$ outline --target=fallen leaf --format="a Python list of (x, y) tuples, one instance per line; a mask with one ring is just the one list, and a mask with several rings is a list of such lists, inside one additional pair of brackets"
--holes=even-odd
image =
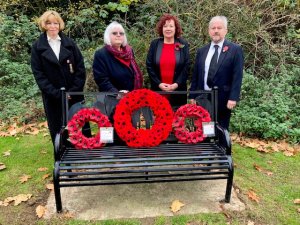
[(224, 205), (222, 204), (220, 204), (220, 208), (221, 208), (223, 214), (225, 215), (227, 219), (230, 219), (232, 217), (230, 215), (224, 207)]
[(252, 221), (250, 219), (247, 223), (247, 225), (254, 225), (256, 224)]
[(46, 120), (45, 122), (42, 122), (38, 124), (38, 128), (39, 126), (40, 128), (43, 127), (48, 128), (48, 124)]
[(64, 213), (63, 217), (66, 218), (74, 218), (75, 215), (74, 214), (70, 212), (65, 212), (67, 213)]
[(10, 155), (10, 150), (9, 150), (3, 153), (4, 158), (5, 157), (11, 156)]
[(257, 149), (257, 151), (267, 153), (271, 152), (268, 150), (268, 149), (263, 146), (259, 146)]
[(14, 205), (16, 206), (20, 204), (21, 202), (25, 202), (29, 200), (32, 196), (32, 194), (21, 194), (17, 196), (16, 196)]
[(263, 170), (260, 166), (254, 163), (254, 165), (253, 165), (255, 169), (259, 171), (260, 172), (264, 171)]
[(300, 204), (300, 199), (295, 199), (294, 202), (294, 204)]
[(284, 151), (283, 153), (284, 155), (289, 157), (294, 156), (294, 153), (289, 151)]
[(22, 183), (24, 183), (28, 181), (28, 179), (31, 179), (31, 176), (29, 175), (23, 174), (25, 175), (21, 176), (20, 181)]
[(5, 164), (0, 162), (0, 171), (6, 169), (6, 168)]
[(265, 171), (265, 174), (269, 176), (272, 176), (273, 174), (273, 172), (267, 171)]
[(46, 211), (46, 208), (44, 206), (39, 205), (38, 207), (37, 205), (36, 211), (36, 215), (39, 217), (37, 218), (42, 218)]
[(259, 198), (255, 192), (251, 190), (249, 190), (247, 194), (249, 199), (258, 203), (259, 203), (260, 198)]
[(262, 173), (267, 174), (265, 175), (272, 176), (273, 174), (273, 173), (263, 168), (255, 163), (253, 165), (255, 169)]
[(47, 179), (50, 175), (51, 174), (46, 174), (45, 175), (44, 174), (42, 178), (43, 180)]
[(19, 195), (12, 197), (10, 197), (6, 198), (2, 204), (5, 206), (6, 206), (10, 203), (14, 201), (14, 206), (16, 206), (20, 204), (21, 202), (25, 202), (29, 200), (32, 196), (32, 194), (19, 194)]
[(54, 190), (54, 184), (46, 184), (46, 188), (49, 190)]
[(49, 133), (45, 133), (44, 132), (43, 137), (49, 136)]
[(40, 131), (36, 128), (31, 128), (31, 129), (26, 131), (25, 133), (28, 134), (33, 135), (37, 135), (39, 132)]
[(16, 135), (17, 134), (17, 130), (13, 127), (12, 127), (8, 129), (9, 135), (12, 136)]
[(44, 167), (42, 167), (37, 169), (39, 170), (37, 171), (41, 172), (48, 171), (48, 168)]
[(0, 206), (8, 206), (6, 205), (5, 205), (4, 201), (0, 201)]
[(11, 201), (12, 203), (13, 199), (10, 197), (6, 198), (4, 201), (0, 201), (0, 206), (8, 206)]
[(259, 147), (260, 147), (260, 145), (256, 143), (252, 142), (250, 143), (249, 143), (245, 146), (256, 149)]
[(180, 210), (185, 204), (184, 204), (178, 200), (174, 200), (171, 205), (171, 207), (170, 207), (172, 212), (174, 213)]

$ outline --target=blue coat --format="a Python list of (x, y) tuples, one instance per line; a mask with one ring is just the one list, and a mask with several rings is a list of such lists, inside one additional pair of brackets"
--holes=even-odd
[(128, 90), (130, 91), (134, 89), (134, 73), (131, 67), (125, 65), (117, 59), (104, 47), (95, 52), (93, 64), (93, 71), (94, 79), (98, 87), (99, 91), (106, 92), (117, 92), (120, 90)]
[[(213, 86), (218, 86), (218, 104), (219, 118), (222, 118), (225, 114), (225, 123), (224, 127), (228, 129), (230, 114), (231, 112), (226, 107), (228, 100), (239, 101), (243, 72), (243, 68), (244, 60), (242, 48), (240, 46), (225, 39), (219, 58), (218, 63), (218, 67), (215, 73), (213, 80)], [(204, 90), (204, 84), (205, 62), (210, 47), (210, 43), (203, 47), (198, 49), (195, 61), (194, 69), (192, 77), (190, 91)], [(193, 99), (197, 96), (192, 93), (189, 97)], [(224, 46), (228, 46), (227, 51), (223, 51)]]

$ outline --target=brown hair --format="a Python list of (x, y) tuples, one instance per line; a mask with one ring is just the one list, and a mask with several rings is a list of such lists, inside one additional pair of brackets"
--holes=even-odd
[(162, 16), (161, 17), (156, 26), (156, 30), (160, 37), (163, 37), (163, 27), (168, 20), (173, 20), (175, 24), (175, 37), (177, 37), (177, 38), (181, 36), (183, 32), (177, 17), (169, 14), (165, 14)]
[(58, 12), (51, 10), (47, 10), (49, 11), (44, 12), (42, 16), (40, 16), (40, 18), (38, 20), (39, 29), (43, 32), (46, 31), (46, 23), (51, 15), (55, 17), (59, 23), (59, 30), (62, 31), (64, 29), (65, 25), (63, 20), (59, 14), (60, 13), (56, 13)]

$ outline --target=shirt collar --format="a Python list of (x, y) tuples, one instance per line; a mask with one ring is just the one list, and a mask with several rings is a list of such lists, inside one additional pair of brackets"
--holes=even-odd
[(47, 34), (47, 38), (48, 42), (51, 41), (58, 41), (56, 40), (60, 41), (61, 39), (59, 35), (56, 35), (58, 36), (54, 39), (50, 38)]
[(219, 47), (219, 49), (221, 49), (225, 40), (224, 38), (221, 42), (217, 43), (211, 42), (211, 48), (214, 48), (214, 45), (218, 45)]

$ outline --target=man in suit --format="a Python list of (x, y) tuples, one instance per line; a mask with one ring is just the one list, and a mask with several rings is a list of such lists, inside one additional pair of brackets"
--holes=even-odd
[[(236, 105), (239, 98), (241, 88), (244, 62), (242, 49), (240, 46), (225, 39), (227, 32), (227, 18), (224, 16), (215, 16), (210, 21), (208, 31), (212, 42), (199, 49), (198, 49), (195, 62), (194, 70), (192, 78), (190, 91), (203, 90), (211, 90), (211, 88), (217, 86), (218, 88), (218, 123), (228, 131), (231, 113)], [(192, 94), (189, 96), (191, 99), (191, 103), (196, 103), (195, 98), (198, 95)]]

